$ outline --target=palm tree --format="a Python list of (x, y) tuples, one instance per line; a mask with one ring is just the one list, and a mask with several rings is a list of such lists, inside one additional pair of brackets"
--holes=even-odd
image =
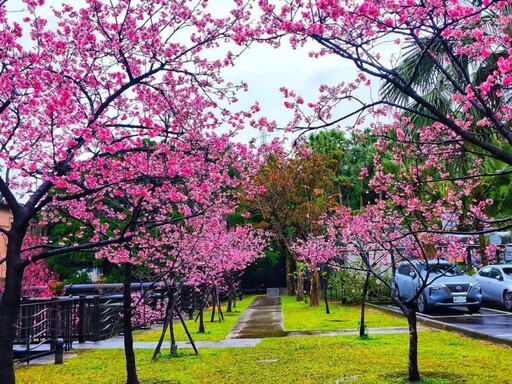
[[(368, 185), (370, 179), (373, 174), (373, 156), (375, 152), (373, 146), (377, 140), (370, 130), (366, 130), (359, 134), (352, 134), (348, 140), (343, 132), (338, 130), (328, 130), (310, 135), (308, 139), (309, 144), (313, 151), (326, 155), (335, 161), (336, 165), (336, 175), (335, 192), (338, 196), (338, 200), (341, 205), (349, 206), (354, 209), (359, 209), (375, 200), (376, 196), (370, 189)], [(363, 168), (368, 168), (368, 177), (364, 178), (360, 178), (360, 173)]]
[[(427, 39), (420, 39), (420, 44), (407, 46), (403, 58), (395, 70), (396, 76), (406, 80), (417, 93), (444, 114), (461, 117), (468, 114), (477, 122), (482, 118), (480, 111), (473, 107), (465, 111), (455, 110), (452, 98), (460, 88), (464, 89), (469, 83), (476, 87), (484, 82), (497, 67), (499, 58), (508, 56), (508, 52), (496, 50), (484, 62), (472, 62), (466, 55), (454, 55), (454, 49), (447, 41), (437, 40), (431, 45)], [(483, 200), (490, 196), (495, 202), (488, 212), (497, 218), (512, 215), (511, 205), (512, 193), (512, 167), (490, 157), (483, 157), (480, 174), (493, 176), (482, 178), (482, 183), (467, 200)], [(428, 118), (428, 111), (420, 104), (416, 103), (389, 82), (383, 82), (380, 89), (381, 97), (385, 100), (398, 105), (407, 107), (402, 116), (410, 118), (415, 128), (410, 132), (412, 141), (416, 139), (415, 129), (432, 125), (435, 120)], [(474, 163), (472, 152), (481, 152), (466, 142), (461, 148), (462, 155), (453, 164), (450, 180), (460, 175), (467, 175)], [(510, 92), (503, 89), (499, 98), (492, 91), (486, 101), (494, 113), (510, 101)], [(498, 146), (502, 146), (493, 135), (484, 129), (474, 124), (469, 128), (476, 134), (483, 136)], [(480, 250), (483, 263), (488, 263), (485, 254), (486, 240), (483, 234), (480, 234)], [(483, 223), (476, 222), (475, 229), (479, 231), (484, 229)], [(453, 186), (453, 182), (445, 182), (440, 191), (446, 190), (448, 186)], [(512, 7), (507, 5), (502, 12), (511, 13)], [(425, 54), (425, 47), (429, 47), (429, 54)], [(508, 151), (510, 147), (504, 143)]]

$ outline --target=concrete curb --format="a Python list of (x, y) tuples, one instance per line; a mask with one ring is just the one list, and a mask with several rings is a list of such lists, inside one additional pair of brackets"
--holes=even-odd
[[(473, 331), (457, 326), (449, 324), (439, 321), (425, 318), (421, 314), (417, 314), (417, 318), (418, 322), (423, 324), (428, 327), (443, 330), (454, 332), (476, 339), (493, 342), (493, 343), (505, 345), (512, 346), (512, 340), (503, 339), (490, 335), (483, 334), (479, 332)], [(405, 317), (400, 310), (387, 307), (370, 303), (367, 303), (368, 306), (391, 313), (397, 315), (401, 315)]]

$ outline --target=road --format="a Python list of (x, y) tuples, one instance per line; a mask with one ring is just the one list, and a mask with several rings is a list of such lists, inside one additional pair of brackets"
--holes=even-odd
[[(444, 308), (433, 311), (428, 314), (418, 314), (418, 318), (427, 325), (434, 327), (460, 332), (473, 337), (484, 338), (494, 341), (512, 345), (512, 312), (506, 311), (498, 306), (491, 305), (487, 305), (481, 309), (480, 313), (472, 314), (464, 308)], [(384, 305), (383, 308), (395, 312), (400, 312), (398, 308), (391, 305)]]

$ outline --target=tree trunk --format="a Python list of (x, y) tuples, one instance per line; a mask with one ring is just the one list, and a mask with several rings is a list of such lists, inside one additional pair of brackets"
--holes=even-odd
[(366, 327), (365, 318), (365, 311), (366, 301), (368, 289), (369, 284), (370, 274), (371, 273), (367, 272), (363, 288), (362, 297), (361, 308), (359, 332), (359, 338), (363, 338), (367, 336), (366, 330), (367, 331)]
[[(489, 264), (489, 260), (488, 260), (486, 251), (487, 245), (487, 243), (486, 238), (484, 234), (479, 234), (479, 251), (481, 258), (482, 265), (484, 266)], [(477, 226), (477, 230), (481, 232), (484, 228), (484, 227), (482, 223), (478, 223)]]
[(132, 275), (132, 265), (129, 263), (124, 263), (123, 304), (123, 322), (124, 344), (127, 377), (126, 384), (139, 384), (136, 369), (136, 361), (133, 346), (132, 321), (131, 283)]
[(152, 359), (154, 361), (156, 361), (157, 357), (160, 352), (163, 341), (170, 321), (172, 321), (173, 314), (174, 310), (174, 305), (172, 295), (169, 295), (169, 299), (167, 304), (166, 306), (164, 322), (161, 334), (158, 342), (153, 354)]
[(7, 260), (6, 277), (4, 291), (0, 304), (0, 383), (5, 384), (15, 384), (15, 376), (13, 362), (13, 347), (15, 331), (15, 327), (19, 314), (19, 310), (21, 295), (22, 283), (24, 268), (20, 255), (23, 236), (19, 236), (19, 240), (14, 236), (10, 236), (7, 248)]
[(213, 288), (211, 292), (212, 292), (212, 307), (211, 318), (210, 322), (214, 322), (215, 320), (215, 316), (217, 304), (216, 295), (216, 288)]
[(199, 328), (198, 332), (201, 333), (205, 333), (204, 316), (204, 306), (202, 306), (200, 310), (199, 319)]
[(320, 300), (320, 275), (318, 270), (314, 270), (311, 274), (310, 295), (310, 306), (319, 306)]
[(216, 292), (216, 298), (218, 309), (218, 316), (219, 322), (223, 322), (221, 321), (224, 320), (224, 317), (222, 309), (220, 300), (220, 296), (217, 290)]
[(232, 305), (234, 294), (232, 289), (229, 289), (228, 294), (228, 301), (226, 311), (228, 313), (232, 312)]
[(328, 300), (328, 296), (327, 287), (328, 283), (325, 270), (324, 272), (323, 270), (321, 277), (321, 286), (325, 307), (326, 314), (330, 314), (330, 312)]
[(417, 322), (416, 311), (413, 304), (408, 310), (407, 317), (409, 329), (409, 354), (408, 369), (409, 381), (413, 382), (418, 381), (421, 379), (418, 367), (417, 354), (418, 356), (418, 345)]
[(294, 279), (293, 275), (295, 271), (294, 265), (294, 261), (292, 260), (290, 255), (285, 250), (285, 254), (286, 280), (288, 295), (292, 296), (296, 294), (295, 293)]
[(302, 270), (297, 269), (297, 277), (296, 282), (297, 280), (296, 295), (296, 300), (299, 301), (304, 301), (304, 276)]
[(177, 346), (176, 339), (175, 335), (174, 328), (173, 316), (171, 315), (170, 323), (169, 323), (170, 343), (170, 356), (175, 357), (177, 357)]

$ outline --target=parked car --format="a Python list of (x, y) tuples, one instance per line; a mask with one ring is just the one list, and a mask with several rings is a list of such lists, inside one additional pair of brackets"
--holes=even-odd
[(472, 313), (480, 311), (482, 303), (482, 290), (480, 284), (472, 277), (462, 272), (454, 265), (447, 261), (432, 261), (426, 262), (412, 261), (404, 262), (398, 265), (393, 281), (395, 288), (395, 296), (401, 299), (411, 299), (422, 285), (425, 278), (427, 285), (423, 292), (417, 299), (417, 308), (418, 312), (424, 313), (435, 307), (458, 306), (465, 306)]
[(502, 303), (507, 310), (512, 310), (512, 264), (503, 264), (501, 265), (489, 265), (482, 268), (474, 275), (475, 279), (479, 282), (482, 288), (483, 298), (485, 300)]

